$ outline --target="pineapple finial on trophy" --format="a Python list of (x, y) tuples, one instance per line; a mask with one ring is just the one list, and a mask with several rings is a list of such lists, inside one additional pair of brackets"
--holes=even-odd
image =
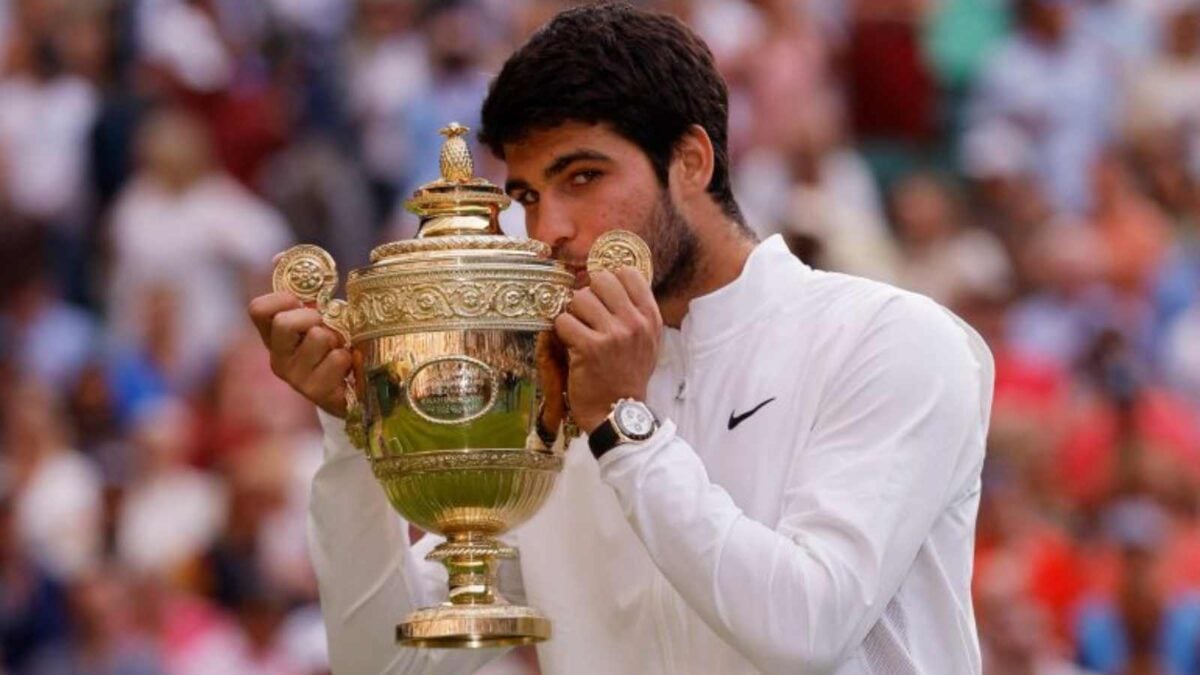
[(454, 121), (439, 131), (447, 138), (441, 149), (439, 165), (443, 181), (457, 183), (467, 183), (473, 178), (473, 163), (465, 137), (470, 129)]
[[(508, 207), (511, 201), (501, 189), (484, 178), (475, 176), (472, 158), (466, 137), (469, 128), (457, 123), (451, 123), (439, 131), (445, 138), (439, 157), (440, 178), (419, 187), (405, 203), (405, 208), (421, 219), (417, 237), (421, 239), (452, 235), (499, 235), (501, 231), (497, 220), (499, 212)], [(401, 242), (393, 242), (376, 248), (372, 253), (372, 263), (410, 245)]]

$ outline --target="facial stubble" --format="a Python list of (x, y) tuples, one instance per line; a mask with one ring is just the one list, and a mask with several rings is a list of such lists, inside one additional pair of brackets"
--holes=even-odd
[(697, 253), (699, 249), (699, 242), (687, 219), (675, 206), (666, 189), (660, 191), (660, 198), (652, 216), (642, 229), (642, 234), (650, 249), (653, 262), (653, 272), (652, 291), (659, 302), (675, 296), (689, 288), (695, 278)]

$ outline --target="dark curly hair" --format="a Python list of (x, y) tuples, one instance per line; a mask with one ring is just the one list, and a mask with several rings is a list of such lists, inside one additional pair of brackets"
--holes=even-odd
[(639, 147), (649, 158), (662, 185), (667, 185), (669, 165), (676, 145), (693, 123), (704, 127), (714, 147), (714, 171), (707, 190), (729, 218), (744, 226), (744, 220), (731, 190), (728, 148), (728, 90), (705, 43), (689, 28), (673, 16), (641, 10), (625, 2), (604, 2), (563, 11), (539, 30), (509, 58), (492, 84), (483, 106), (480, 139), (498, 158), (503, 158), (503, 145), (517, 141), (533, 131), (552, 128), (566, 122), (603, 123)]

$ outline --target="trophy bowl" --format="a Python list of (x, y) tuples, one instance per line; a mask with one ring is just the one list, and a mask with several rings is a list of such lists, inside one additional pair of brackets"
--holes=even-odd
[[(538, 349), (570, 299), (574, 276), (550, 257), (550, 248), (541, 242), (504, 237), (496, 217), (510, 202), (498, 187), (474, 176), (463, 126), (449, 125), (440, 157), (441, 179), (419, 188), (405, 206), (422, 219), (417, 238), (382, 245), (372, 250), (368, 266), (349, 272), (345, 300), (332, 299), (338, 279), (335, 263), (323, 249), (310, 245), (295, 246), (277, 258), (273, 279), (274, 290), (290, 292), (316, 308), (349, 345), (355, 362), (347, 384), (347, 435), (364, 452), (391, 505), (407, 522), (446, 538), (426, 556), (448, 568), (448, 601), (410, 613), (395, 630), (399, 644), (420, 647), (491, 647), (534, 643), (550, 638), (550, 621), (535, 609), (508, 603), (496, 589), (497, 564), (518, 554), (497, 537), (535, 515), (550, 493), (563, 463), (556, 437), (569, 433), (570, 424), (540, 434), (537, 427), (543, 396)], [(607, 269), (631, 263), (648, 272), (648, 251), (635, 234), (616, 232), (594, 245), (589, 261)]]

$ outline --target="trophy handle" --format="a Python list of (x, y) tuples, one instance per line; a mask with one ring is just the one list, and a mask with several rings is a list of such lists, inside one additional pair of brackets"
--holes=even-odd
[(289, 292), (307, 305), (314, 306), (321, 315), (324, 324), (339, 334), (349, 346), (351, 335), (345, 321), (347, 303), (343, 300), (332, 298), (338, 282), (336, 263), (327, 251), (315, 245), (303, 244), (287, 249), (276, 258), (272, 280), (274, 292)]
[[(347, 301), (333, 297), (338, 281), (336, 265), (331, 255), (319, 246), (303, 244), (287, 249), (276, 258), (272, 279), (272, 284), (274, 292), (288, 292), (318, 311), (324, 325), (338, 333), (348, 347), (352, 345), (352, 337), (347, 321)], [(347, 412), (346, 431), (352, 443), (362, 451), (367, 448), (363, 411), (358, 399), (354, 370), (347, 375), (345, 384)]]

